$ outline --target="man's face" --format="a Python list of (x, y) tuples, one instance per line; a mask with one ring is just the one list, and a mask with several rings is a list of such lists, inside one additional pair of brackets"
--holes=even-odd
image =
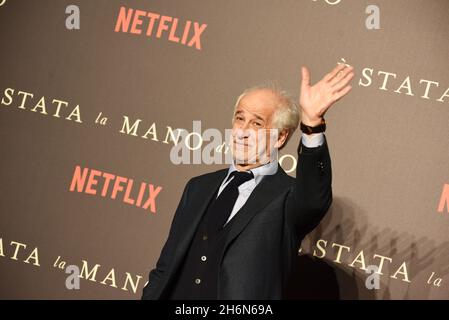
[(233, 122), (233, 127), (231, 141), (231, 149), (235, 163), (243, 166), (256, 167), (264, 164), (268, 162), (270, 157), (275, 149), (274, 145), (277, 140), (277, 130), (273, 130), (272, 123), (274, 113), (276, 109), (275, 102), (275, 98), (269, 90), (258, 90), (247, 94), (241, 100), (235, 111)]

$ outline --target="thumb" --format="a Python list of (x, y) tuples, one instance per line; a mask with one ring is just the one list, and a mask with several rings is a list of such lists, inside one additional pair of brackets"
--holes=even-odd
[(302, 66), (301, 68), (302, 78), (301, 85), (301, 89), (310, 85), (310, 73), (306, 66)]

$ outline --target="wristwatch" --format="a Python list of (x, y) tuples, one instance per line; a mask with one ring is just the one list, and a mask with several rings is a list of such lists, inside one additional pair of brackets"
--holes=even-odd
[(311, 134), (316, 133), (325, 132), (326, 128), (326, 123), (324, 118), (321, 118), (321, 123), (318, 125), (314, 126), (310, 126), (306, 125), (301, 121), (300, 126), (301, 131), (306, 134)]

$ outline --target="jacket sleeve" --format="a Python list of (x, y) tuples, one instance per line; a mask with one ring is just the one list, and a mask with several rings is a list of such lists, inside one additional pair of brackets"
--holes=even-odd
[(289, 223), (293, 224), (297, 235), (301, 239), (318, 225), (330, 207), (332, 202), (332, 179), (331, 160), (325, 135), (323, 144), (318, 147), (312, 148), (308, 148), (303, 145), (301, 138), (298, 148), (298, 158), (296, 172), (296, 182), (294, 186), (294, 191), (291, 195), (295, 201), (287, 201), (287, 211)]
[(186, 206), (188, 197), (188, 193), (189, 187), (191, 180), (186, 184), (182, 196), (175, 213), (170, 229), (168, 237), (163, 247), (155, 268), (150, 271), (149, 276), (149, 280), (147, 284), (143, 289), (142, 300), (150, 300), (155, 299), (154, 294), (155, 291), (159, 285), (173, 257), (173, 254), (176, 248), (176, 235), (179, 228), (179, 221), (183, 211)]

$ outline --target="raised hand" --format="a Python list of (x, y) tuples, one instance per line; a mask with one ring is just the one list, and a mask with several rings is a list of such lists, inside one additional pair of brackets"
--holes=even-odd
[(322, 118), (329, 108), (337, 101), (347, 94), (352, 88), (348, 83), (349, 83), (354, 76), (353, 67), (342, 64), (338, 64), (331, 72), (327, 74), (318, 82), (312, 86), (310, 84), (310, 72), (306, 67), (302, 66), (302, 78), (300, 88), (300, 98), (299, 102), (302, 122), (307, 125), (312, 126), (320, 124)]

